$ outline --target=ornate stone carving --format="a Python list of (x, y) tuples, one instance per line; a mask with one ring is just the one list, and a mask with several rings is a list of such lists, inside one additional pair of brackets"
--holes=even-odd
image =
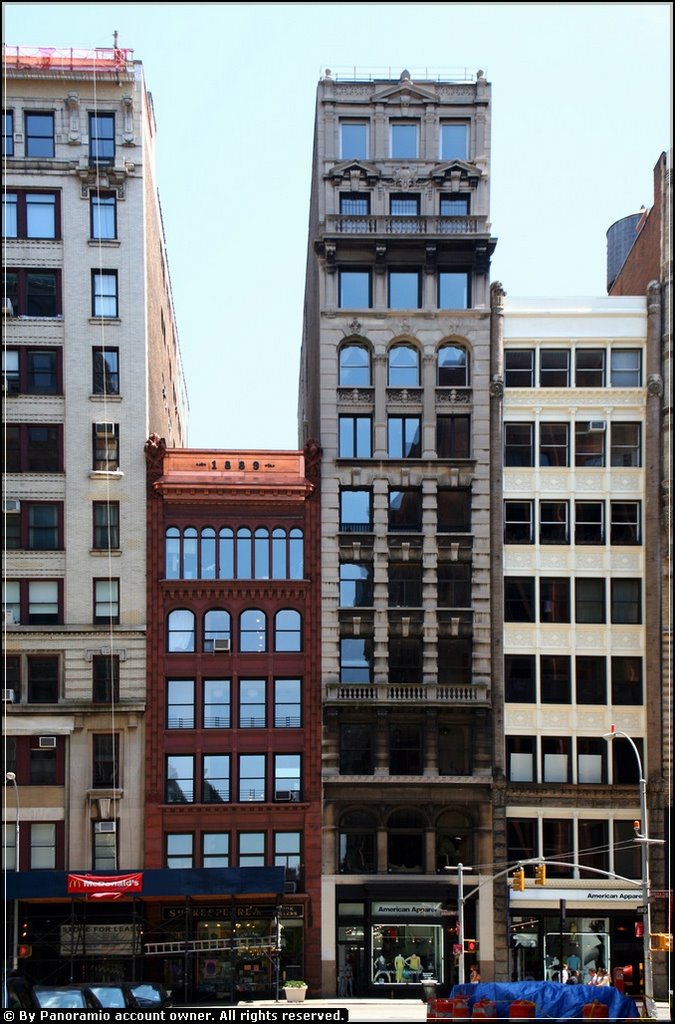
[(80, 106), (79, 95), (74, 92), (70, 92), (66, 98), (65, 105), (68, 112), (68, 143), (73, 145), (80, 144), (81, 140), (80, 123), (79, 118)]
[(490, 395), (494, 398), (499, 398), (503, 397), (504, 391), (504, 380), (501, 375), (495, 374), (492, 378), (490, 384)]
[(406, 166), (402, 166), (393, 168), (393, 182), (399, 189), (409, 189), (415, 186), (418, 181), (418, 174), (416, 170)]
[(663, 377), (659, 374), (649, 374), (647, 381), (647, 393), (653, 397), (662, 397), (664, 392), (663, 383)]
[(152, 485), (155, 481), (159, 479), (163, 471), (163, 459), (167, 448), (166, 441), (154, 432), (149, 437), (144, 447), (144, 452), (146, 460), (146, 471), (148, 483)]
[(122, 98), (121, 102), (123, 110), (123, 140), (126, 145), (133, 144), (134, 135), (133, 126), (133, 97), (129, 94), (125, 94)]

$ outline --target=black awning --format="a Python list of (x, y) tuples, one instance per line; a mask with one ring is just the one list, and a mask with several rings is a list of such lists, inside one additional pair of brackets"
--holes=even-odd
[[(284, 867), (250, 867), (246, 868), (154, 869), (133, 872), (142, 876), (142, 889), (136, 898), (197, 896), (282, 895), (284, 891), (285, 871)], [(26, 872), (5, 872), (5, 896), (7, 900), (22, 899), (70, 899), (67, 882), (70, 871), (35, 870)], [(128, 876), (131, 872), (84, 872), (90, 879)]]

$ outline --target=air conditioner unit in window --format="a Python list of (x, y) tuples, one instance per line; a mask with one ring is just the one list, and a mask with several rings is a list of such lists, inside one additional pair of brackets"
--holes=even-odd
[(12, 301), (7, 297), (3, 297), (3, 316), (7, 316), (11, 317), (14, 316), (14, 311)]
[(57, 744), (56, 743), (56, 736), (40, 736), (38, 742), (39, 748), (44, 749), (55, 749)]
[(7, 625), (12, 625), (16, 623), (14, 612), (12, 609), (4, 609), (3, 611), (4, 623)]
[(116, 425), (112, 423), (104, 423), (95, 423), (95, 430), (96, 436), (114, 436), (115, 432)]
[(20, 512), (21, 508), (21, 504), (20, 500), (16, 499), (5, 499), (3, 503), (3, 512), (7, 514), (15, 514)]
[(95, 823), (94, 829), (96, 833), (110, 834), (116, 832), (116, 821), (100, 821)]
[(605, 432), (606, 428), (606, 421), (602, 420), (591, 420), (588, 424), (588, 432), (591, 433), (601, 432)]
[(3, 689), (2, 692), (4, 702), (14, 703), (15, 699), (15, 691), (12, 689)]
[(231, 638), (215, 638), (213, 641), (213, 652), (230, 653), (231, 649)]
[(297, 882), (284, 882), (284, 892), (288, 894), (297, 893)]
[(287, 790), (276, 790), (275, 793), (275, 800), (285, 802), (289, 802), (294, 800), (294, 792)]

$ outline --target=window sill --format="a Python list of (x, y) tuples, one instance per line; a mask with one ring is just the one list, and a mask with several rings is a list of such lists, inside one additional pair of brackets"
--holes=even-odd
[(90, 555), (97, 557), (106, 557), (110, 556), (114, 557), (118, 557), (122, 555), (122, 550), (118, 548), (112, 548), (108, 549), (104, 548), (90, 548)]
[(93, 325), (121, 325), (121, 318), (117, 317), (94, 317), (89, 317), (89, 323)]
[(120, 239), (100, 239), (90, 238), (87, 243), (89, 247), (104, 248), (119, 248), (121, 244)]
[(122, 479), (124, 476), (124, 472), (120, 470), (95, 470), (89, 472), (89, 479)]
[(122, 396), (118, 394), (90, 394), (89, 399), (90, 401), (98, 403), (113, 402), (118, 403), (122, 401)]

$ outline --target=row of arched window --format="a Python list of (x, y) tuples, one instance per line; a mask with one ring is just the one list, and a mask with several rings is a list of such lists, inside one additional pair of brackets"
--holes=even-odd
[[(196, 652), (198, 642), (205, 653), (227, 652), (234, 649), (234, 641), (231, 614), (226, 610), (218, 607), (204, 612), (201, 623), (201, 636), (197, 636), (197, 616), (192, 610), (184, 608), (171, 610), (167, 618), (167, 652), (172, 653), (183, 653)], [(270, 649), (270, 631), (267, 614), (261, 609), (252, 608), (241, 611), (237, 623), (237, 648), (240, 653), (264, 653), (271, 649), (276, 652), (300, 652), (303, 646), (302, 617), (298, 611), (286, 608), (278, 610), (273, 617), (271, 633), (272, 645)]]
[(198, 529), (194, 527), (179, 528), (172, 525), (165, 532), (165, 579), (303, 579), (303, 531), (299, 529), (241, 527), (235, 530), (229, 527), (215, 528), (208, 526)]
[[(406, 343), (393, 345), (389, 350), (387, 357), (387, 386), (392, 387), (404, 388), (421, 386), (420, 353), (416, 346)], [(372, 387), (371, 351), (366, 345), (357, 343), (346, 343), (339, 351), (339, 386), (348, 387)], [(470, 382), (470, 362), (468, 350), (462, 345), (450, 343), (440, 347), (437, 353), (436, 384), (440, 387), (468, 387)]]

